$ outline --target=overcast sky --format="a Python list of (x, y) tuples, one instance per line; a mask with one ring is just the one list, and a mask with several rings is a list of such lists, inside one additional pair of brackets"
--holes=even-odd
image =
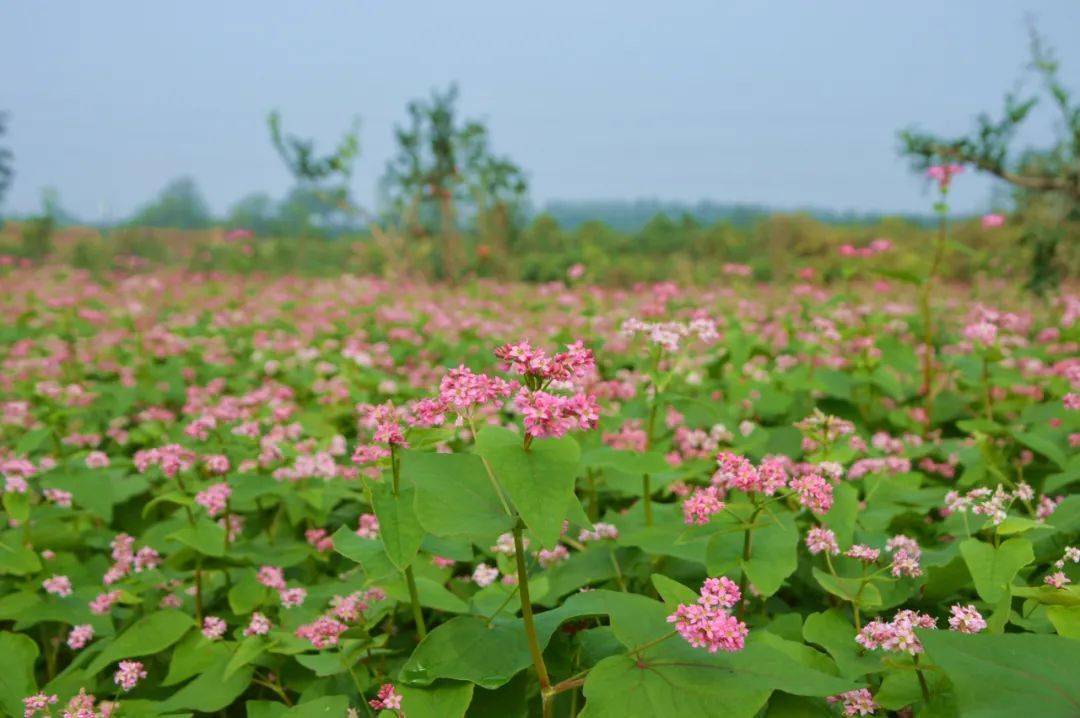
[[(67, 209), (92, 220), (124, 216), (179, 174), (193, 176), (217, 212), (253, 190), (283, 194), (291, 180), (268, 142), (264, 119), (271, 108), (281, 109), (287, 130), (333, 144), (355, 114), (362, 118), (362, 154), (353, 184), (359, 200), (372, 203), (376, 181), (392, 151), (392, 126), (403, 119), (406, 101), (457, 80), (464, 114), (488, 120), (496, 150), (512, 155), (529, 173), (534, 201), (609, 198), (737, 201), (869, 211), (925, 211), (931, 198), (897, 155), (896, 129), (913, 123), (947, 132), (966, 130), (979, 111), (999, 109), (1003, 94), (1023, 78), (1027, 55), (1025, 16), (1031, 13), (1062, 59), (1066, 83), (1080, 92), (1080, 3), (1075, 0), (908, 0), (904, 2), (726, 0), (722, 1), (550, 0), (544, 3), (334, 0), (49, 1), (10, 1), (0, 4), (0, 108), (11, 115), (6, 143), (14, 152), (17, 177), (3, 209), (24, 212), (38, 208), (42, 186), (56, 186)], [(954, 205), (968, 212), (989, 208), (990, 182), (965, 176), (956, 186)], [(1032, 143), (1051, 136), (1053, 117), (1040, 115), (1028, 138)]]

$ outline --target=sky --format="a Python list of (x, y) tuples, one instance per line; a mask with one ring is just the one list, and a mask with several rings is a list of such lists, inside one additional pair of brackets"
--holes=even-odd
[[(280, 109), (286, 129), (331, 148), (355, 116), (360, 117), (362, 153), (351, 185), (360, 203), (370, 206), (408, 101), (457, 81), (462, 115), (487, 121), (495, 150), (512, 156), (528, 172), (534, 204), (554, 199), (638, 199), (763, 203), (780, 208), (809, 207), (857, 211), (925, 212), (933, 200), (925, 184), (897, 154), (896, 130), (913, 124), (946, 134), (966, 131), (979, 112), (999, 110), (1004, 93), (1026, 81), (1028, 14), (1059, 53), (1066, 84), (1080, 92), (1080, 3), (1075, 0), (907, 0), (901, 3), (827, 0), (671, 0), (548, 0), (543, 3), (338, 0), (187, 0), (179, 4), (138, 0), (54, 1), (0, 4), (0, 110), (10, 114), (5, 144), (15, 153), (16, 179), (2, 210), (26, 213), (38, 209), (43, 186), (56, 187), (65, 208), (90, 221), (123, 218), (179, 175), (193, 176), (217, 213), (254, 190), (281, 196), (292, 181), (267, 139), (266, 114)], [(993, 208), (991, 181), (968, 175), (954, 185), (953, 207), (967, 213)], [(1037, 115), (1023, 139), (1033, 145), (1051, 138), (1056, 122), (1049, 111)]]

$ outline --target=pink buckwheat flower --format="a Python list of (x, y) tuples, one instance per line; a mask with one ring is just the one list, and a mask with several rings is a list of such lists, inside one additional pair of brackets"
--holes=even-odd
[(810, 473), (792, 479), (789, 487), (795, 491), (800, 504), (807, 508), (816, 515), (822, 515), (828, 512), (833, 502), (833, 487), (827, 480), (818, 474)]
[(282, 606), (287, 609), (301, 606), (307, 598), (307, 592), (305, 589), (297, 587), (298, 588), (289, 588), (280, 590), (279, 595)]
[(259, 568), (257, 576), (257, 581), (264, 586), (277, 590), (282, 590), (286, 588), (283, 569), (275, 566), (264, 565)]
[(985, 229), (991, 229), (1000, 227), (1004, 225), (1006, 220), (1005, 215), (996, 213), (985, 214), (981, 219), (981, 226)]
[(66, 640), (66, 644), (73, 650), (80, 650), (86, 646), (92, 639), (94, 635), (94, 628), (89, 624), (82, 624), (73, 626)]
[(104, 615), (108, 613), (116, 602), (120, 600), (121, 594), (119, 591), (112, 591), (99, 594), (94, 600), (90, 602), (89, 607), (92, 614), (99, 615)]
[(811, 554), (816, 555), (824, 552), (833, 555), (838, 555), (840, 551), (837, 542), (834, 532), (830, 529), (818, 526), (810, 528), (807, 533), (805, 540), (806, 545)]
[(329, 616), (322, 616), (311, 623), (302, 625), (296, 629), (295, 634), (299, 637), (308, 640), (315, 648), (320, 650), (324, 648), (337, 645), (341, 634), (348, 630), (347, 625)]
[(720, 489), (716, 486), (711, 486), (696, 489), (689, 499), (683, 502), (682, 508), (684, 517), (684, 522), (689, 525), (706, 525), (712, 516), (725, 508), (725, 503), (720, 498)]
[(394, 686), (387, 682), (380, 687), (376, 698), (369, 701), (369, 705), (376, 710), (388, 710), (399, 711), (402, 706), (402, 696), (396, 692)]
[(369, 539), (374, 539), (378, 537), (379, 533), (379, 524), (377, 516), (372, 513), (365, 513), (360, 515), (359, 520), (359, 525), (355, 532), (358, 537)]
[(943, 165), (936, 165), (929, 167), (926, 173), (928, 177), (937, 183), (941, 191), (947, 191), (954, 176), (960, 173), (964, 170), (963, 166), (954, 163)]
[(880, 550), (861, 544), (855, 544), (845, 552), (845, 556), (869, 563), (877, 561), (880, 555)]
[(1057, 571), (1044, 577), (1044, 583), (1049, 586), (1059, 589), (1064, 589), (1067, 584), (1071, 583), (1071, 580), (1061, 571)]
[(841, 703), (844, 715), (849, 717), (856, 716), (874, 715), (878, 707), (868, 689), (862, 688), (843, 693), (835, 696), (831, 696), (826, 699), (829, 704)]
[(266, 616), (259, 612), (254, 612), (251, 616), (249, 624), (243, 631), (243, 636), (265, 635), (271, 630), (271, 623)]
[(227, 629), (227, 625), (223, 618), (213, 616), (206, 616), (203, 621), (203, 626), (201, 630), (202, 634), (209, 640), (214, 641), (219, 640), (225, 633)]
[(962, 606), (958, 604), (950, 607), (951, 616), (947, 619), (951, 630), (963, 633), (977, 633), (986, 629), (987, 625), (986, 621), (976, 608), (972, 605)]
[(744, 647), (748, 629), (744, 623), (728, 613), (728, 609), (734, 606), (742, 598), (738, 587), (726, 577), (706, 579), (696, 604), (679, 604), (674, 614), (667, 617), (668, 623), (674, 623), (677, 631), (693, 648), (706, 648), (711, 654), (718, 651), (737, 652)]
[(136, 686), (139, 681), (146, 678), (147, 674), (142, 663), (138, 661), (121, 661), (114, 676), (114, 683), (120, 687), (124, 692), (129, 692)]
[(49, 706), (57, 703), (58, 699), (57, 695), (49, 695), (42, 692), (37, 693), (37, 694), (23, 698), (24, 710), (24, 718), (31, 718), (40, 712), (45, 713), (49, 712)]
[(106, 468), (110, 466), (110, 460), (107, 454), (101, 451), (92, 451), (85, 457), (85, 465), (89, 468), (93, 469)]
[(210, 517), (215, 517), (222, 513), (226, 510), (228, 500), (233, 492), (227, 483), (222, 482), (213, 485), (203, 491), (196, 493), (195, 502), (204, 507), (207, 511)]
[(472, 575), (472, 581), (482, 588), (486, 587), (495, 582), (499, 575), (499, 570), (484, 563), (480, 563), (475, 568)]
[(72, 587), (70, 579), (66, 576), (60, 575), (55, 575), (50, 578), (44, 580), (42, 584), (47, 593), (61, 597), (66, 597), (71, 595), (72, 591)]

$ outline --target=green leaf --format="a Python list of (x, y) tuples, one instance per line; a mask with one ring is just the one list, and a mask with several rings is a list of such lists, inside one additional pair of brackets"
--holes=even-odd
[(1080, 639), (1080, 606), (1059, 606), (1049, 606), (1046, 610), (1047, 619), (1051, 622), (1058, 634), (1065, 637), (1076, 639)]
[(1031, 563), (1034, 559), (1031, 542), (1022, 538), (1012, 538), (995, 547), (987, 543), (974, 539), (968, 539), (959, 544), (959, 549), (969, 569), (979, 596), (988, 603), (995, 604), (1000, 601), (1021, 568)]
[(181, 683), (200, 673), (216, 662), (228, 656), (230, 652), (229, 647), (222, 642), (209, 642), (200, 632), (190, 632), (182, 640), (178, 642), (173, 650), (168, 672), (161, 685), (170, 686)]
[(804, 622), (802, 632), (805, 640), (823, 647), (835, 661), (843, 675), (852, 678), (881, 670), (880, 656), (860, 651), (855, 639), (857, 632), (842, 611), (835, 608), (824, 612), (809, 615)]
[(249, 614), (266, 601), (269, 595), (269, 588), (259, 583), (254, 575), (247, 575), (235, 583), (228, 591), (228, 600), (230, 608), (235, 614), (242, 615)]
[(663, 473), (671, 470), (671, 466), (667, 462), (662, 453), (655, 451), (644, 452), (620, 451), (607, 446), (592, 448), (581, 456), (581, 464), (596, 468), (611, 468), (627, 474), (641, 475), (646, 473), (653, 474)]
[(379, 534), (388, 558), (398, 568), (403, 570), (410, 565), (418, 553), (423, 536), (423, 530), (418, 521), (413, 509), (413, 501), (415, 490), (411, 487), (402, 487), (396, 497), (388, 485), (376, 489), (372, 492), (375, 512), (379, 522)]
[(164, 712), (182, 710), (192, 710), (207, 713), (223, 710), (248, 689), (254, 671), (251, 666), (245, 666), (229, 676), (224, 675), (229, 661), (225, 659), (217, 662), (192, 681), (181, 688), (160, 704), (160, 710)]
[(586, 704), (579, 718), (683, 718), (687, 716), (701, 716), (718, 715), (717, 710), (722, 705), (724, 718), (751, 718), (765, 705), (772, 690), (746, 684), (738, 676), (703, 665), (668, 665), (647, 663), (642, 667), (632, 658), (625, 654), (604, 659), (590, 670), (583, 688)]
[(187, 526), (165, 537), (177, 541), (204, 555), (214, 557), (222, 557), (225, 553), (225, 529), (209, 519), (204, 517), (196, 520), (194, 525)]
[(394, 565), (389, 559), (382, 544), (379, 540), (362, 538), (356, 535), (355, 531), (342, 525), (332, 536), (335, 552), (361, 565), (368, 580), (375, 580), (398, 575), (398, 571)]
[(262, 637), (253, 635), (246, 637), (236, 646), (236, 650), (230, 657), (225, 666), (223, 676), (226, 680), (239, 670), (255, 661), (266, 649), (266, 640)]
[(699, 595), (696, 591), (676, 581), (661, 574), (655, 573), (651, 577), (652, 583), (664, 601), (666, 607), (673, 611), (679, 604), (686, 603), (691, 604), (697, 602)]
[(765, 524), (754, 529), (751, 533), (751, 558), (741, 562), (751, 583), (758, 593), (765, 597), (772, 596), (783, 584), (785, 579), (795, 571), (798, 562), (797, 551), (799, 536), (791, 513), (785, 511), (774, 514), (764, 514), (758, 517), (758, 522)]
[(165, 610), (153, 613), (139, 620), (111, 641), (87, 668), (87, 674), (94, 675), (113, 661), (159, 653), (175, 643), (194, 625), (191, 617), (174, 610)]
[(723, 706), (723, 716), (753, 716), (763, 706), (772, 690), (779, 689), (796, 695), (827, 696), (853, 689), (856, 685), (845, 679), (828, 674), (806, 665), (783, 647), (788, 644), (797, 649), (809, 650), (775, 636), (751, 638), (741, 652), (711, 654), (702, 649), (696, 649), (677, 638), (656, 645), (638, 656), (621, 655), (604, 659), (591, 670), (584, 686), (586, 705), (582, 717), (659, 718), (680, 718), (687, 715), (717, 715), (717, 706)]
[(1032, 450), (1048, 458), (1061, 469), (1065, 469), (1068, 462), (1068, 460), (1064, 450), (1048, 437), (1038, 434), (1027, 432), (1022, 432), (1014, 431), (1013, 435), (1015, 439)]
[(1012, 718), (1016, 716), (1037, 714), (1041, 718), (1074, 718), (1080, 714), (1080, 683), (1075, 672), (1080, 663), (1080, 642), (1058, 636), (1025, 634), (971, 635), (947, 631), (919, 630), (918, 634), (929, 659), (944, 671), (954, 686), (961, 715), (965, 718)]
[(401, 686), (402, 706), (409, 718), (463, 718), (472, 699), (474, 687), (471, 683), (440, 681), (430, 686), (422, 687), (405, 685)]
[(580, 450), (576, 441), (568, 436), (555, 439), (535, 439), (528, 450), (523, 449), (521, 435), (500, 427), (487, 426), (476, 436), (476, 451), (487, 460), (500, 484), (535, 537), (544, 547), (554, 547), (561, 534), (563, 521), (571, 510), (570, 503), (578, 501), (574, 491)]
[(42, 567), (40, 560), (36, 552), (22, 545), (15, 534), (11, 533), (0, 539), (0, 574), (25, 575), (38, 572)]
[(338, 718), (346, 715), (349, 707), (349, 701), (347, 696), (323, 696), (292, 707), (281, 714), (283, 718)]
[(882, 597), (877, 587), (871, 581), (864, 584), (863, 579), (834, 576), (815, 567), (811, 570), (814, 577), (821, 586), (828, 592), (850, 602), (857, 602), (863, 608), (873, 608), (882, 605)]
[(500, 501), (480, 457), (473, 454), (448, 454), (407, 451), (402, 453), (401, 473), (415, 488), (414, 508), (418, 520), (425, 530), (437, 536), (464, 536), (475, 539), (484, 546), (495, 537), (512, 529), (513, 522)]
[(29, 519), (29, 504), (28, 495), (24, 493), (10, 492), (5, 492), (2, 498), (2, 502), (9, 519), (22, 523)]
[(4, 632), (0, 636), (0, 656), (2, 656), (3, 669), (0, 673), (0, 707), (6, 715), (14, 716), (22, 715), (24, 706), (22, 699), (36, 692), (34, 673), (34, 665), (39, 653), (38, 645), (26, 635)]

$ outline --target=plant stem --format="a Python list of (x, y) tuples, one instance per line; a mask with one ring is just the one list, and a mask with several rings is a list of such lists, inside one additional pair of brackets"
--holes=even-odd
[(651, 499), (651, 485), (650, 474), (643, 474), (642, 488), (642, 492), (644, 504), (645, 525), (651, 527), (653, 524), (653, 515)]
[(410, 601), (412, 606), (412, 611), (419, 639), (423, 640), (427, 634), (425, 622), (420, 604), (415, 580), (411, 565), (404, 568), (404, 573), (410, 597)]
[(916, 667), (916, 672), (920, 686), (921, 691), (924, 702), (929, 703), (930, 701), (930, 695), (929, 688), (924, 675), (922, 671), (919, 667), (919, 658), (917, 654), (914, 657), (914, 664)]
[(532, 659), (540, 684), (543, 703), (543, 709), (545, 717), (549, 715), (552, 707), (549, 694), (551, 687), (550, 680), (540, 647), (534, 622), (528, 583), (528, 578), (524, 554), (523, 531), (524, 524), (519, 520), (513, 530), (517, 571), (518, 586), (520, 593), (523, 620), (527, 639)]
[(986, 419), (991, 422), (994, 420), (993, 411), (993, 401), (989, 373), (989, 360), (987, 355), (984, 351), (982, 359), (982, 381), (984, 393), (984, 399)]
[[(748, 527), (744, 531), (744, 536), (740, 582), (740, 600), (737, 612), (739, 619), (744, 615), (747, 598), (746, 594), (748, 587), (749, 580), (745, 565), (750, 559), (752, 554), (752, 529)], [(748, 523), (752, 526), (763, 506), (757, 505)]]
[(947, 238), (947, 227), (948, 209), (945, 203), (947, 195), (947, 186), (941, 188), (941, 198), (936, 207), (939, 216), (937, 237), (932, 261), (920, 293), (920, 310), (923, 327), (923, 379), (922, 392), (924, 397), (925, 427), (929, 432), (933, 404), (934, 364), (935, 353), (933, 343), (933, 320), (931, 306), (931, 294), (934, 282), (945, 253)]
[[(403, 571), (410, 597), (411, 608), (419, 639), (422, 640), (426, 637), (427, 633), (414, 576), (411, 565), (405, 567)], [(396, 452), (395, 444), (390, 444), (392, 476), (393, 480), (392, 488), (395, 500), (399, 500), (400, 468), (400, 462)]]

